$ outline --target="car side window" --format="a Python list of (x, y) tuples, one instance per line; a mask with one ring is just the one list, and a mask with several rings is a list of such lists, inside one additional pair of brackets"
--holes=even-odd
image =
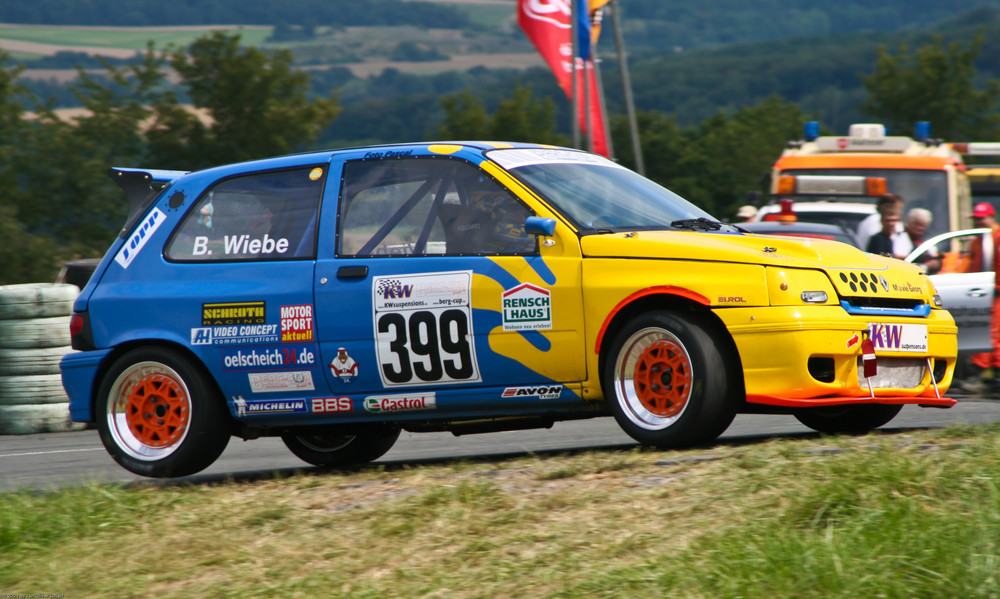
[(533, 212), (494, 179), (473, 165), (460, 160), (433, 158), (409, 158), (371, 161), (356, 161), (345, 164), (341, 200), (338, 252), (339, 256), (448, 255), (504, 255), (531, 254), (537, 252), (537, 239), (524, 233), (524, 221)]
[(225, 179), (210, 187), (193, 206), (167, 245), (166, 258), (173, 261), (225, 261), (282, 260), (315, 257), (316, 220), (327, 169), (325, 165), (278, 171), (265, 172)]

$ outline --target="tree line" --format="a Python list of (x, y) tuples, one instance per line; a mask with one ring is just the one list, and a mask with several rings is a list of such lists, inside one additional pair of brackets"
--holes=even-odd
[[(139, 61), (123, 65), (108, 64), (101, 78), (82, 71), (70, 90), (86, 112), (69, 123), (58, 118), (50, 101), (43, 101), (26, 89), (19, 75), (24, 68), (0, 53), (0, 237), (0, 284), (52, 280), (63, 260), (101, 255), (114, 238), (128, 211), (122, 193), (106, 174), (110, 166), (187, 170), (317, 148), (332, 125), (345, 118), (337, 88), (325, 96), (316, 96), (309, 73), (295, 69), (289, 51), (267, 52), (239, 44), (239, 35), (214, 31), (185, 48), (157, 51), (150, 45)], [(814, 118), (795, 103), (773, 93), (751, 105), (720, 110), (692, 125), (667, 112), (647, 109), (638, 114), (647, 175), (721, 218), (731, 217), (747, 192), (759, 189), (761, 175), (767, 172), (787, 141), (800, 137), (804, 121)], [(933, 120), (936, 134), (949, 137), (1000, 134), (997, 112), (998, 81), (982, 81), (974, 66), (984, 42), (979, 37), (964, 45), (939, 38), (917, 48), (880, 49), (874, 71), (862, 77), (866, 95), (862, 110), (873, 120), (901, 125), (914, 120)], [(423, 127), (405, 141), (485, 138), (567, 145), (569, 141), (559, 124), (565, 101), (549, 76), (544, 90), (498, 78), (489, 99), (467, 89), (442, 96), (424, 96), (423, 109), (384, 123), (387, 132), (404, 121)], [(611, 118), (612, 141), (619, 161), (634, 168), (626, 119), (619, 113)], [(485, 84), (496, 74), (484, 71), (468, 75)], [(404, 140), (378, 138), (382, 131), (372, 131), (373, 142)], [(175, 73), (180, 83), (168, 84), (167, 72)], [(381, 102), (399, 101), (399, 96), (386, 96)]]

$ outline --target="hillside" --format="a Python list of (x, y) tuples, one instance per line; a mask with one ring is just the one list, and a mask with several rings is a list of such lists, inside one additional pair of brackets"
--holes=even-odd
[[(317, 96), (336, 92), (345, 110), (324, 136), (323, 144), (393, 141), (430, 137), (441, 118), (440, 97), (470, 89), (490, 110), (518, 84), (554, 99), (562, 129), (568, 132), (567, 103), (537, 53), (514, 24), (516, 0), (376, 1), (383, 11), (356, 12), (357, 3), (343, 0), (292, 0), (282, 3), (184, 0), (168, 12), (145, 0), (94, 0), (85, 4), (69, 0), (39, 0), (28, 5), (0, 3), (0, 22), (37, 22), (45, 25), (0, 27), (0, 45), (26, 66), (33, 91), (66, 107), (76, 102), (65, 86), (77, 64), (100, 72), (102, 66), (91, 53), (126, 62), (153, 39), (159, 49), (170, 43), (181, 47), (215, 26), (194, 23), (210, 19), (241, 32), (243, 42), (269, 49), (289, 49), (299, 67), (310, 71)], [(636, 105), (639, 109), (673, 114), (682, 125), (695, 124), (719, 111), (753, 105), (775, 93), (796, 104), (837, 131), (862, 118), (856, 106), (865, 98), (859, 74), (872, 72), (880, 45), (895, 53), (902, 44), (914, 49), (940, 35), (947, 41), (967, 44), (981, 31), (984, 41), (978, 68), (983, 78), (1000, 76), (1000, 1), (960, 0), (950, 3), (889, 1), (870, 6), (858, 2), (830, 3), (819, 0), (761, 1), (748, 5), (738, 0), (707, 0), (696, 5), (670, 0), (620, 0)], [(598, 47), (610, 114), (624, 113), (613, 39), (608, 29)], [(111, 3), (119, 8), (113, 17), (98, 14)], [(414, 16), (410, 24), (398, 25), (398, 13)], [(295, 22), (302, 14), (310, 14), (309, 25)], [(161, 23), (155, 27), (138, 27), (151, 19)]]
[[(153, 0), (38, 0), (28, 3), (0, 3), (0, 23), (31, 25), (110, 26), (278, 25), (283, 24), (305, 28), (413, 25), (426, 28), (513, 33), (516, 0), (310, 0), (180, 0), (166, 4)], [(877, 3), (849, 0), (834, 3), (824, 0), (705, 0), (695, 3), (679, 0), (615, 0), (622, 10), (628, 42), (631, 48), (690, 49), (795, 37), (835, 35), (868, 31), (891, 32), (921, 29), (977, 7), (1000, 5), (1000, 0), (952, 0), (946, 3), (933, 0), (884, 0)]]
[[(907, 29), (893, 33), (863, 32), (835, 35), (793, 38), (749, 44), (737, 44), (691, 52), (669, 53), (646, 52), (634, 55), (630, 68), (633, 81), (644, 83), (633, 86), (637, 107), (677, 114), (682, 122), (695, 123), (720, 110), (755, 104), (774, 93), (800, 105), (836, 130), (846, 130), (847, 125), (864, 117), (856, 109), (865, 96), (860, 75), (873, 73), (880, 46), (895, 55), (903, 46), (912, 51), (940, 37), (943, 42), (966, 47), (979, 35), (983, 42), (976, 67), (981, 79), (1000, 78), (1000, 7), (981, 7), (921, 30)], [(610, 106), (620, 105), (620, 90), (609, 86), (607, 90)], [(616, 80), (616, 72), (605, 77), (606, 82)]]

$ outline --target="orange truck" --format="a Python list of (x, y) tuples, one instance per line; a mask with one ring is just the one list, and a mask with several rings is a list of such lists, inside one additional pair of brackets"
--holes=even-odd
[(852, 124), (847, 136), (820, 136), (818, 122), (806, 122), (804, 139), (790, 142), (773, 167), (770, 192), (774, 207), (765, 207), (775, 212), (783, 199), (792, 199), (795, 206), (805, 202), (828, 202), (830, 210), (837, 210), (836, 205), (853, 204), (856, 215), (858, 203), (874, 205), (878, 195), (887, 191), (897, 194), (906, 200), (904, 211), (914, 207), (927, 208), (934, 216), (926, 237), (950, 231), (971, 227), (971, 197), (969, 176), (960, 149), (951, 144), (930, 138), (927, 122), (918, 123), (913, 137), (887, 135), (882, 124)]

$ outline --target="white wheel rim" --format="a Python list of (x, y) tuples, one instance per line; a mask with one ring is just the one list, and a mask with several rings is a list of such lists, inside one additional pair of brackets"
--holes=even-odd
[[(645, 430), (662, 430), (671, 426), (680, 419), (689, 406), (693, 389), (694, 371), (692, 367), (689, 353), (679, 338), (669, 331), (656, 327), (649, 327), (637, 331), (630, 336), (617, 355), (614, 371), (614, 388), (615, 398), (628, 420)], [(665, 411), (670, 415), (659, 414), (650, 408), (649, 391), (641, 388), (636, 379), (637, 367), (647, 365), (650, 361), (650, 350), (655, 345), (669, 348), (677, 354), (672, 357), (671, 372), (662, 372), (660, 383), (668, 386), (665, 397), (670, 397), (676, 406)], [(686, 383), (678, 385), (681, 375)], [(684, 372), (676, 371), (682, 363)]]
[[(191, 418), (191, 406), (190, 393), (184, 380), (175, 370), (159, 362), (139, 362), (129, 367), (121, 373), (112, 386), (107, 402), (106, 417), (109, 431), (116, 446), (133, 459), (151, 462), (161, 460), (175, 452), (183, 443), (189, 431)], [(136, 395), (155, 380), (171, 386), (171, 398), (158, 398), (144, 393), (144, 401)]]

